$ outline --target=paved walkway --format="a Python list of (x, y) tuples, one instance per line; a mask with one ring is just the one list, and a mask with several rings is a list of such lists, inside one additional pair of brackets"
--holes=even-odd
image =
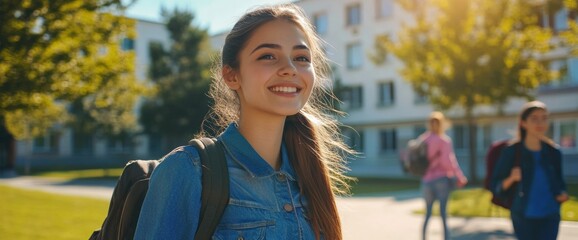
[[(420, 239), (421, 224), (424, 216), (415, 214), (412, 212), (423, 208), (423, 203), (417, 191), (407, 191), (393, 194), (357, 197), (338, 198), (338, 207), (341, 215), (345, 240), (362, 240), (385, 239), (404, 240)], [(0, 184), (8, 185), (21, 188), (32, 189), (62, 194), (87, 196), (109, 200), (116, 181), (65, 181), (31, 177), (15, 177), (13, 178), (0, 178)], [(490, 240), (513, 239), (511, 224), (508, 219), (496, 218), (472, 218), (450, 217), (449, 222), (453, 239), (460, 240)], [(577, 239), (578, 233), (578, 222), (561, 222), (559, 240), (568, 240)], [(443, 239), (442, 223), (440, 217), (432, 217), (428, 230), (428, 239)]]

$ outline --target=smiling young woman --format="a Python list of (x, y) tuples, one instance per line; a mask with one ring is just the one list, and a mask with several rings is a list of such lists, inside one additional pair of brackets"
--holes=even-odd
[[(334, 196), (347, 190), (344, 162), (346, 155), (355, 154), (342, 140), (338, 124), (333, 114), (338, 112), (328, 106), (327, 97), (332, 95), (329, 82), (327, 61), (321, 48), (321, 42), (302, 10), (294, 4), (260, 8), (247, 13), (240, 18), (226, 38), (222, 53), (221, 64), (215, 69), (214, 79), (209, 94), (213, 99), (212, 111), (207, 119), (219, 134), (216, 138), (224, 145), (230, 177), (230, 195), (228, 204), (213, 237), (217, 239), (342, 239), (340, 220)], [(181, 147), (168, 154), (152, 174), (149, 190), (144, 201), (135, 235), (135, 239), (193, 239), (198, 226), (201, 185), (201, 167), (197, 150), (190, 147)]]

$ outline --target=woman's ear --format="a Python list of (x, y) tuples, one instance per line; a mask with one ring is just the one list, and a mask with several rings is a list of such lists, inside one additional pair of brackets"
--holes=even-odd
[(240, 86), (240, 84), (238, 80), (238, 76), (235, 70), (233, 69), (229, 66), (224, 66), (222, 69), (222, 75), (225, 82), (228, 87), (233, 90), (237, 90)]

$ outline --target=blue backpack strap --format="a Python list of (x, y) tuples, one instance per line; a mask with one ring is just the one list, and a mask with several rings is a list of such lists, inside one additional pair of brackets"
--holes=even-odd
[(197, 148), (201, 159), (202, 169), (202, 183), (201, 200), (199, 224), (195, 236), (195, 240), (206, 240), (211, 239), (219, 223), (225, 208), (228, 204), (229, 198), (229, 177), (227, 164), (225, 156), (224, 148), (221, 142), (210, 138), (201, 138), (199, 139), (193, 139), (188, 143)]

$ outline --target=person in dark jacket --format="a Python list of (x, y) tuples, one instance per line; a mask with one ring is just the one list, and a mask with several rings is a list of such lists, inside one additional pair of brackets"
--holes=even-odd
[(553, 141), (545, 136), (549, 126), (548, 119), (548, 112), (545, 104), (538, 101), (533, 101), (525, 104), (520, 112), (518, 126), (518, 138), (503, 150), (495, 167), (490, 187), (495, 196), (506, 197), (509, 193), (514, 195), (511, 209), (511, 218), (516, 238), (523, 240), (553, 240), (557, 238), (560, 220), (560, 205), (569, 199), (562, 173), (562, 157), (561, 152)]

